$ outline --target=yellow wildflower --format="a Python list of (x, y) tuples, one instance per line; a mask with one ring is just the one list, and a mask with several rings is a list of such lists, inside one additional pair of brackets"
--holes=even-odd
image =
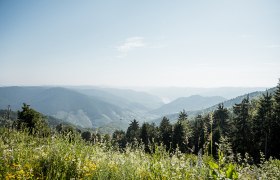
[(13, 163), (12, 166), (14, 168), (20, 168), (21, 165), (19, 164)]
[(6, 174), (5, 178), (6, 180), (15, 179), (15, 175), (14, 175), (10, 173)]
[(92, 175), (93, 171), (95, 171), (97, 167), (95, 163), (91, 161), (87, 160), (86, 160), (83, 165), (81, 171), (82, 169), (82, 174), (87, 177)]

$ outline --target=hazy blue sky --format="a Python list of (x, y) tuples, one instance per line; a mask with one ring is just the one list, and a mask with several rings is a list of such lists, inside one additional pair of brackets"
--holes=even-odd
[(123, 86), (188, 86), (205, 87), (228, 86), (275, 86), (280, 78), (280, 0), (192, 0), (143, 0), (139, 1), (123, 0), (94, 1), (62, 0), (0, 0), (0, 85), (100, 85)]

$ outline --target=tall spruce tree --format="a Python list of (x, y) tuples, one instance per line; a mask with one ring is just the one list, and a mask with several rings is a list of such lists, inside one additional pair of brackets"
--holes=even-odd
[(212, 155), (216, 155), (217, 153), (217, 147), (213, 145), (215, 145), (217, 143), (219, 143), (220, 139), (222, 136), (224, 137), (228, 135), (229, 129), (229, 112), (226, 107), (225, 109), (223, 104), (219, 104), (217, 109), (214, 112), (213, 117), (212, 134)]
[(204, 128), (206, 124), (205, 125), (204, 118), (200, 115), (198, 115), (193, 121), (191, 126), (193, 131), (193, 135), (191, 139), (191, 145), (193, 149), (194, 153), (198, 153), (199, 150), (202, 149), (205, 142), (205, 133)]
[(138, 121), (134, 119), (134, 120), (130, 122), (132, 123), (130, 123), (126, 133), (126, 138), (129, 143), (134, 143), (138, 141), (139, 139), (140, 128), (139, 127), (139, 123)]
[(276, 89), (276, 90), (273, 96), (275, 104), (274, 102), (274, 111), (277, 124), (280, 124), (280, 78), (277, 86)]
[(150, 152), (149, 147), (149, 141), (150, 143), (149, 139), (148, 128), (149, 128), (147, 123), (143, 123), (143, 124), (140, 131), (140, 138), (143, 144), (144, 144), (145, 152)]
[(188, 116), (188, 115), (185, 110), (184, 110), (180, 112), (179, 115), (178, 119), (179, 121), (183, 121), (187, 120)]
[(254, 143), (255, 144), (256, 144), (255, 152), (255, 156), (258, 156), (259, 152), (260, 151), (264, 152), (266, 158), (270, 157), (271, 145), (271, 140), (273, 120), (273, 108), (272, 110), (273, 103), (272, 96), (270, 93), (266, 92), (260, 99), (258, 108), (257, 109), (257, 113), (253, 123)]
[(22, 111), (18, 111), (18, 120), (15, 122), (17, 129), (27, 129), (30, 134), (32, 134), (42, 136), (48, 136), (50, 133), (50, 128), (49, 128), (47, 123), (42, 115), (42, 114), (31, 108), (29, 107), (31, 106), (24, 103), (22, 107)]
[(179, 114), (179, 117), (177, 122), (174, 126), (173, 137), (173, 148), (174, 150), (178, 147), (180, 151), (184, 153), (188, 151), (188, 147), (189, 139), (191, 138), (192, 134), (192, 130), (190, 126), (189, 122), (187, 118), (188, 116), (184, 109), (183, 111), (182, 110)]
[(241, 153), (242, 156), (244, 156), (246, 152), (249, 153), (251, 152), (251, 139), (252, 135), (251, 130), (251, 124), (250, 107), (249, 96), (246, 97), (248, 98), (244, 98), (241, 103), (233, 105), (233, 110), (234, 116), (233, 123), (233, 127), (234, 129), (232, 135), (232, 140), (233, 148), (235, 152)]
[(273, 119), (272, 136), (271, 143), (272, 143), (271, 155), (277, 158), (280, 158), (280, 152), (279, 154), (280, 144), (279, 138), (280, 136), (280, 78), (277, 86), (276, 89), (276, 90), (273, 96), (274, 101), (273, 112), (274, 112)]
[(179, 120), (174, 126), (173, 139), (172, 143), (173, 145), (173, 150), (176, 150), (178, 147), (180, 151), (184, 153), (187, 152), (187, 141), (186, 143), (184, 128), (181, 122)]
[(218, 132), (220, 136), (224, 136), (227, 135), (228, 131), (227, 131), (229, 127), (229, 112), (226, 107), (225, 109), (224, 106), (222, 103), (218, 105), (218, 108), (214, 111), (213, 118), (213, 129), (217, 132)]
[(160, 139), (163, 144), (166, 148), (166, 150), (170, 150), (172, 141), (172, 125), (170, 123), (168, 118), (164, 117), (163, 118), (161, 122), (159, 127), (160, 133)]

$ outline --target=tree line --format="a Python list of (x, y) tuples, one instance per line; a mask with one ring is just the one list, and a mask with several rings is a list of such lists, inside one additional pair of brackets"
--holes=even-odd
[(146, 152), (152, 152), (155, 145), (163, 145), (167, 151), (172, 152), (179, 150), (183, 153), (204, 153), (216, 157), (218, 152), (218, 146), (222, 144), (227, 146), (229, 153), (237, 154), (243, 157), (248, 156), (252, 157), (252, 161), (257, 162), (260, 160), (262, 152), (266, 160), (270, 157), (280, 158), (280, 143), (279, 139), (280, 135), (280, 80), (273, 94), (267, 92), (256, 100), (250, 100), (248, 95), (241, 103), (236, 104), (230, 109), (225, 108), (223, 104), (219, 104), (216, 110), (205, 115), (197, 115), (193, 120), (189, 120), (187, 114), (184, 110), (179, 113), (178, 119), (175, 124), (171, 124), (167, 117), (163, 117), (158, 127), (153, 123), (144, 123), (140, 126), (138, 121), (134, 119), (129, 125), (126, 131), (116, 130), (112, 136), (112, 142), (121, 148), (125, 148), (127, 144), (136, 145), (141, 143), (144, 147)]
[[(105, 142), (121, 150), (129, 146), (138, 148), (140, 145), (148, 153), (152, 153), (156, 147), (162, 145), (168, 152), (172, 153), (178, 151), (184, 153), (205, 154), (217, 157), (218, 153), (218, 149), (224, 148), (228, 154), (237, 154), (242, 157), (248, 156), (252, 157), (252, 162), (258, 162), (261, 158), (262, 153), (267, 160), (270, 157), (280, 158), (280, 142), (278, 138), (280, 137), (280, 79), (274, 93), (265, 92), (258, 100), (250, 100), (248, 96), (240, 102), (229, 109), (220, 104), (213, 112), (203, 115), (198, 115), (190, 120), (185, 110), (179, 113), (177, 122), (172, 124), (167, 117), (163, 117), (158, 127), (155, 123), (143, 123), (141, 126), (138, 121), (134, 119), (129, 125), (126, 131), (121, 130), (117, 130), (111, 135), (102, 135), (98, 133), (93, 133), (88, 130), (81, 130), (65, 124), (60, 124), (55, 127), (55, 132), (64, 135), (71, 141), (78, 137), (92, 143)], [(7, 126), (11, 126), (15, 129), (27, 131), (30, 134), (42, 137), (50, 136), (54, 134), (53, 129), (50, 128), (43, 115), (31, 108), (28, 104), (23, 104), (22, 110), (18, 111), (16, 121), (5, 121), (11, 117), (15, 117), (15, 113), (11, 112), (9, 108), (6, 114), (6, 118), (2, 119), (0, 124)]]

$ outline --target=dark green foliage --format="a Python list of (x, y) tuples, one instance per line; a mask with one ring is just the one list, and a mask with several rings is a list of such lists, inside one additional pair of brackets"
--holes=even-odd
[(213, 117), (212, 134), (212, 155), (216, 155), (217, 153), (217, 147), (214, 145), (217, 144), (222, 136), (227, 136), (229, 131), (229, 112), (226, 107), (225, 109), (223, 105), (224, 104), (219, 104), (217, 110), (214, 111)]
[(279, 126), (280, 122), (280, 78), (277, 86), (276, 89), (276, 90), (274, 94), (274, 103), (275, 101), (274, 105), (274, 109), (276, 121)]
[[(145, 123), (140, 126), (138, 121), (134, 119), (129, 125), (126, 132), (119, 130), (114, 132), (111, 139), (109, 134), (103, 135), (99, 130), (97, 134), (88, 129), (82, 131), (71, 125), (60, 124), (56, 125), (56, 131), (64, 137), (68, 138), (70, 142), (81, 136), (84, 140), (94, 143), (103, 144), (105, 141), (106, 147), (113, 145), (117, 146), (121, 151), (126, 147), (127, 143), (137, 148), (142, 143), (146, 152), (150, 153), (157, 152), (156, 147), (160, 144), (164, 145), (166, 150), (172, 152), (179, 150), (183, 153), (191, 153), (200, 154), (203, 152), (207, 155), (209, 154), (220, 161), (221, 152), (232, 160), (234, 158), (233, 153), (238, 154), (248, 162), (248, 153), (253, 159), (255, 163), (260, 161), (263, 157), (260, 152), (264, 153), (266, 159), (272, 156), (278, 158), (280, 157), (279, 151), (280, 147), (279, 134), (280, 136), (280, 79), (274, 94), (267, 92), (258, 99), (249, 100), (249, 96), (245, 97), (240, 103), (236, 103), (232, 109), (225, 108), (223, 104), (219, 104), (217, 108), (213, 112), (203, 115), (199, 115), (189, 121), (188, 116), (185, 110), (179, 113), (177, 123), (171, 124), (168, 118), (163, 117), (158, 128), (155, 124)], [(46, 136), (50, 133), (50, 130), (44, 116), (30, 107), (29, 105), (23, 104), (22, 110), (16, 115), (9, 108), (0, 112), (0, 126), (9, 121), (14, 122), (14, 127), (20, 130), (24, 130), (33, 135)], [(234, 156), (237, 160), (239, 156)], [(53, 118), (50, 122), (55, 121)], [(17, 117), (16, 121), (13, 120)]]
[(198, 115), (194, 120), (191, 125), (193, 132), (193, 137), (192, 135), (191, 141), (193, 152), (197, 154), (200, 149), (202, 149), (203, 151), (203, 146), (207, 140), (205, 136), (206, 136), (208, 130), (207, 125), (206, 119), (204, 118), (200, 115)]
[(112, 137), (112, 141), (113, 145), (117, 146), (116, 145), (120, 148), (123, 149), (124, 149), (126, 145), (126, 139), (125, 132), (121, 130), (117, 130), (113, 133)]
[(30, 106), (24, 103), (21, 111), (18, 112), (18, 119), (15, 123), (17, 129), (22, 130), (28, 129), (26, 130), (31, 134), (42, 136), (47, 136), (50, 134), (50, 130), (42, 115), (38, 112), (31, 108), (30, 107)]
[[(215, 158), (218, 158), (218, 149), (229, 157), (231, 162), (234, 159), (233, 152), (241, 154), (241, 157), (248, 159), (248, 153), (252, 156), (255, 162), (259, 162), (260, 157), (259, 155), (261, 150), (267, 158), (271, 156), (275, 157), (279, 157), (279, 131), (278, 109), (279, 103), (280, 85), (278, 85), (276, 93), (273, 96), (269, 93), (264, 94), (259, 100), (253, 100), (249, 101), (249, 95), (240, 102), (234, 105), (233, 109), (227, 109), (220, 103), (217, 108), (213, 113), (207, 114), (205, 116), (199, 115), (191, 121), (188, 120), (188, 114), (184, 110), (179, 113), (178, 121), (173, 126), (165, 116), (157, 128), (154, 124), (144, 123), (140, 129), (139, 124), (136, 120), (131, 121), (126, 133), (116, 131), (113, 135), (113, 142), (117, 142), (117, 146), (124, 148), (126, 142), (132, 143), (143, 143), (146, 152), (154, 152), (152, 148), (155, 144), (163, 144), (167, 151), (174, 151), (179, 150), (184, 153), (191, 152), (197, 154), (204, 152), (211, 155)], [(245, 162), (254, 162), (250, 158)]]
[(148, 124), (146, 123), (144, 123), (141, 128), (140, 134), (140, 138), (142, 142), (144, 145), (145, 150), (146, 152), (150, 152), (149, 145), (150, 142), (148, 132)]
[(187, 120), (188, 116), (185, 110), (181, 111), (179, 114), (178, 121), (183, 121)]
[(233, 147), (235, 152), (239, 152), (244, 157), (246, 152), (251, 152), (251, 146), (250, 146), (252, 142), (251, 118), (250, 111), (251, 105), (249, 101), (249, 97), (248, 97), (244, 99), (243, 99), (241, 103), (237, 104), (233, 107), (234, 119), (233, 117), (232, 128), (233, 128), (232, 133), (232, 139)]
[(271, 154), (275, 157), (280, 158), (280, 155), (279, 151), (280, 147), (280, 142), (279, 138), (280, 134), (280, 78), (273, 97), (274, 101), (274, 105), (273, 108), (274, 114), (272, 131), (271, 136), (272, 140), (271, 149)]
[(90, 141), (92, 137), (91, 132), (87, 131), (83, 132), (81, 135), (82, 139), (84, 139), (86, 141)]
[(266, 158), (269, 158), (271, 149), (271, 138), (273, 123), (273, 112), (272, 105), (273, 107), (272, 95), (267, 92), (267, 93), (260, 98), (259, 105), (257, 109), (257, 113), (254, 119), (253, 125), (253, 129), (255, 148), (255, 154), (257, 154), (259, 150), (260, 151), (264, 152)]
[(177, 122), (174, 126), (173, 137), (173, 150), (176, 150), (174, 149), (179, 148), (180, 151), (184, 153), (188, 151), (188, 147), (189, 139), (190, 139), (192, 135), (192, 131), (188, 120), (187, 118), (188, 116), (184, 109), (183, 111), (179, 113), (179, 117)]
[(172, 143), (172, 125), (170, 123), (168, 118), (164, 117), (163, 118), (161, 122), (159, 127), (160, 135), (160, 140), (166, 148), (166, 150), (170, 150)]
[(134, 119), (129, 125), (128, 130), (127, 128), (126, 136), (127, 140), (129, 143), (133, 143), (139, 140), (140, 130), (139, 126), (139, 122)]
[(151, 152), (154, 151), (154, 146), (156, 143), (157, 145), (160, 140), (159, 128), (154, 125), (156, 124), (152, 123), (152, 124), (147, 123), (143, 123), (143, 124), (140, 130), (140, 139), (142, 144), (143, 142), (146, 153), (147, 152)]
[(173, 138), (172, 145), (173, 143), (173, 150), (176, 150), (174, 149), (179, 148), (180, 151), (184, 153), (187, 152), (187, 141), (186, 143), (184, 128), (181, 122), (178, 121), (175, 125), (174, 127)]
[(219, 104), (217, 110), (214, 111), (213, 118), (213, 127), (214, 131), (221, 136), (223, 136), (227, 135), (229, 127), (228, 120), (229, 122), (229, 112), (226, 107), (225, 109), (223, 104)]

